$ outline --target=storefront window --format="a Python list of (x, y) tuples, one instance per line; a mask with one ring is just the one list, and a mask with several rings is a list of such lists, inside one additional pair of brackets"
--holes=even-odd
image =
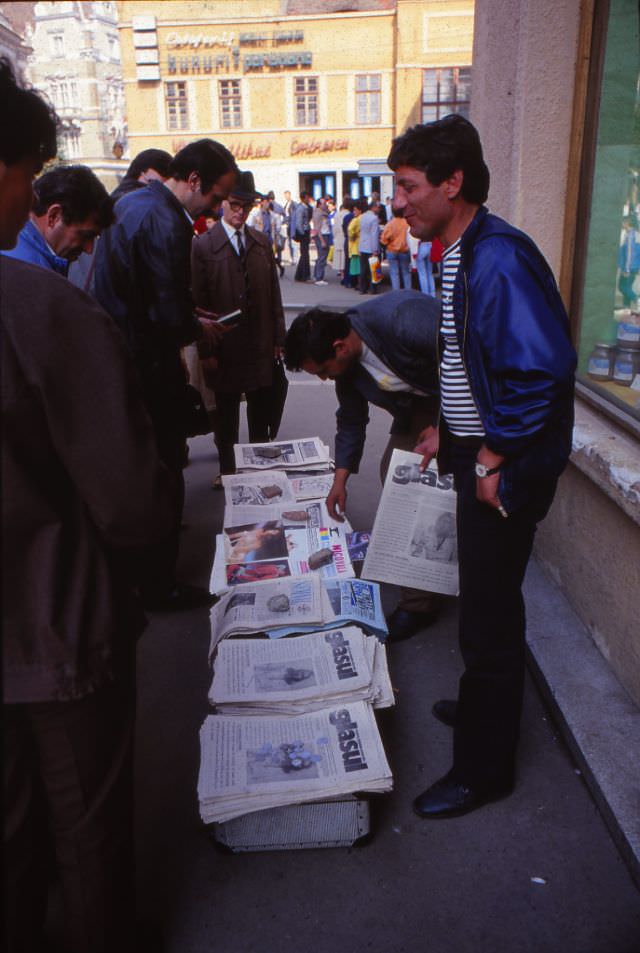
[(639, 9), (636, 0), (611, 0), (607, 25), (592, 178), (591, 209), (582, 295), (581, 324), (578, 344), (579, 360), (579, 380), (601, 397), (640, 420), (640, 188), (640, 111), (638, 59)]

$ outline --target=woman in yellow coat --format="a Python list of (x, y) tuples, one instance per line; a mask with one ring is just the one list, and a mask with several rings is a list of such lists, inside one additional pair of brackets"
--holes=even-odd
[(353, 211), (354, 215), (348, 226), (348, 238), (349, 274), (352, 281), (359, 276), (360, 270), (360, 256), (359, 251), (360, 229), (360, 218), (362, 210), (361, 206), (356, 202), (353, 207)]

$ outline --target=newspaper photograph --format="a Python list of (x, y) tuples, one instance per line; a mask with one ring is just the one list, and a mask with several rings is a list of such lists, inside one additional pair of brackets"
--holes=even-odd
[[(371, 580), (355, 579), (340, 579), (322, 580), (321, 596), (322, 612), (322, 629), (327, 630), (352, 623), (360, 626), (366, 631), (383, 638), (388, 632), (386, 621), (382, 608), (379, 585)], [(283, 636), (312, 630), (310, 626), (300, 623), (295, 626), (286, 625), (277, 629), (268, 629), (266, 633), (270, 638), (279, 638)]]
[[(244, 509), (259, 510), (270, 506), (275, 503), (295, 503), (297, 499), (290, 481), (284, 472), (273, 470), (267, 474), (250, 472), (239, 474), (222, 475), (222, 480), (225, 496), (225, 508), (231, 513), (235, 512), (242, 513)], [(240, 516), (235, 522), (249, 522), (244, 517)]]
[(205, 823), (218, 822), (266, 808), (363, 791), (388, 791), (392, 789), (392, 777), (371, 706), (363, 701), (339, 706), (331, 706), (300, 716), (258, 716), (248, 717), (213, 715), (207, 717), (200, 731), (201, 757), (198, 786), (201, 817)]
[(375, 662), (375, 639), (365, 636), (360, 629), (352, 626), (323, 633), (319, 632), (278, 641), (249, 639), (225, 640), (219, 644), (214, 661), (214, 674), (208, 700), (223, 713), (266, 713), (270, 711), (294, 714), (321, 708), (339, 701), (373, 700), (375, 693), (373, 682)]
[(318, 499), (303, 502), (295, 501), (275, 501), (262, 505), (241, 504), (234, 506), (225, 505), (223, 520), (223, 527), (231, 527), (253, 523), (260, 524), (270, 521), (280, 521), (285, 525), (295, 528), (302, 528), (311, 526), (336, 527), (343, 537), (353, 529), (346, 519), (342, 522), (334, 519), (330, 516), (324, 500)]
[(316, 627), (322, 622), (321, 591), (320, 579), (314, 574), (303, 578), (283, 579), (238, 587), (223, 596), (210, 612), (211, 628), (210, 659), (218, 641), (235, 634), (248, 634), (266, 631), (280, 625), (292, 626), (299, 620)]
[(378, 508), (362, 572), (363, 576), (369, 579), (452, 595), (458, 594), (458, 576), (456, 519), (455, 515), (456, 497), (451, 476), (439, 477), (434, 466), (420, 472), (421, 455), (394, 449)]
[(238, 470), (294, 469), (300, 467), (314, 468), (329, 467), (329, 448), (323, 444), (319, 437), (311, 437), (261, 444), (235, 444), (234, 449), (236, 466)]
[(225, 562), (227, 566), (227, 585), (233, 585), (236, 578), (232, 567), (275, 561), (282, 567), (288, 563), (290, 576), (303, 575), (316, 571), (324, 578), (344, 577), (349, 578), (355, 575), (348, 552), (344, 525), (328, 519), (324, 502), (317, 501), (294, 509), (281, 509), (278, 518), (265, 520), (255, 523), (227, 526), (223, 529)]
[(290, 478), (290, 484), (296, 500), (300, 501), (320, 499), (325, 500), (333, 484), (333, 473), (310, 476)]

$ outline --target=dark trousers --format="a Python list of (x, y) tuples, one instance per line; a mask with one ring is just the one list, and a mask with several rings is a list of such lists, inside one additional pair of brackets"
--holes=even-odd
[(301, 239), (299, 243), (299, 258), (295, 274), (295, 281), (306, 281), (310, 279), (311, 275), (309, 255), (310, 235), (306, 234)]
[(52, 854), (63, 890), (66, 953), (108, 953), (133, 951), (134, 911), (133, 791), (132, 765), (134, 712), (134, 671), (125, 680), (109, 685), (78, 701), (4, 705), (3, 747), (4, 751), (4, 950), (8, 953), (41, 953)]
[(316, 281), (324, 280), (324, 276), (330, 245), (329, 246), (328, 236), (323, 236), (322, 239), (319, 235), (314, 238), (317, 252), (317, 257), (314, 269), (314, 277)]
[(360, 265), (359, 288), (360, 293), (375, 293), (375, 286), (372, 282), (369, 261), (372, 253), (360, 252)]
[(481, 793), (498, 792), (511, 786), (515, 779), (515, 758), (519, 735), (525, 668), (525, 611), (521, 588), (532, 547), (537, 523), (546, 513), (553, 497), (555, 481), (540, 486), (536, 499), (504, 519), (497, 510), (477, 501), (474, 467), (478, 446), (454, 446), (452, 464), (457, 494), (457, 522), (460, 580), (459, 640), (465, 668), (459, 684), (458, 709), (454, 734), (454, 775), (468, 786)]
[[(224, 474), (235, 473), (235, 461), (233, 447), (239, 440), (239, 414), (241, 393), (227, 393), (215, 391), (215, 395), (218, 414), (218, 423), (215, 437), (220, 461), (220, 472)], [(269, 422), (271, 406), (271, 387), (264, 387), (246, 393), (247, 417), (250, 443), (269, 441)]]

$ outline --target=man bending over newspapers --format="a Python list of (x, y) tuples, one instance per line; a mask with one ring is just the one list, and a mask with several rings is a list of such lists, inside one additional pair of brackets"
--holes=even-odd
[[(418, 292), (404, 290), (391, 292), (343, 312), (314, 307), (302, 313), (294, 320), (285, 340), (285, 363), (289, 370), (301, 370), (335, 382), (338, 403), (335, 454), (336, 468), (334, 482), (326, 500), (329, 513), (336, 519), (343, 518), (347, 496), (346, 483), (351, 473), (357, 473), (365, 442), (370, 402), (387, 410), (393, 418), (388, 445), (382, 457), (380, 471), (384, 481), (393, 449), (414, 450), (426, 428), (435, 424), (438, 412), (437, 336), (440, 318), (440, 305), (437, 299)], [(399, 641), (412, 636), (435, 620), (441, 596), (422, 590), (403, 588), (398, 606), (388, 620), (389, 640)]]

